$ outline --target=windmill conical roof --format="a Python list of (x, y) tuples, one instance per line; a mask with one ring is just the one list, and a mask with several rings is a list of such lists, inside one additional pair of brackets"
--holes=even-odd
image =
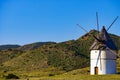
[[(97, 37), (97, 38), (92, 45), (90, 49), (91, 50), (105, 49), (109, 49), (107, 48), (114, 50), (118, 50), (116, 46), (110, 37), (104, 26), (103, 27), (101, 31)], [(97, 39), (98, 39), (98, 40), (97, 41)]]

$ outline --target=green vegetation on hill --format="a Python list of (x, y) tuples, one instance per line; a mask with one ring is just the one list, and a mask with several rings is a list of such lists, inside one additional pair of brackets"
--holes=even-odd
[[(72, 40), (64, 42), (58, 43), (50, 42), (46, 43), (36, 43), (28, 45), (23, 46), (15, 49), (3, 50), (0, 51), (0, 73), (6, 75), (12, 73), (13, 73), (19, 76), (20, 77), (30, 76), (34, 76), (38, 75), (45, 76), (45, 75), (50, 76), (56, 75), (73, 70), (77, 69), (81, 69), (89, 66), (89, 61), (90, 57), (89, 54), (90, 50), (89, 49), (94, 40), (94, 38), (89, 34), (95, 34), (95, 36), (98, 32), (94, 30), (91, 30), (90, 32), (84, 35), (80, 38), (76, 40)], [(117, 46), (120, 51), (120, 37), (112, 34), (110, 34), (110, 35)], [(118, 64), (118, 74), (120, 71), (120, 60), (119, 58), (117, 62)], [(87, 73), (89, 73), (89, 70), (87, 70)], [(84, 74), (84, 71), (83, 72)]]
[(6, 50), (1, 50), (0, 53), (0, 65), (3, 65), (4, 62), (11, 60), (16, 57), (22, 54), (24, 52), (16, 49), (8, 49)]

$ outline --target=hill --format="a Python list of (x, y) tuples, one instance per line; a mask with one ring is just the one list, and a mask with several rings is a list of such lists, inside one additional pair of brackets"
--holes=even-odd
[(36, 49), (41, 46), (47, 44), (55, 44), (55, 42), (35, 42), (37, 43), (33, 43), (22, 46), (17, 49), (24, 51), (25, 50), (31, 50)]
[[(37, 72), (36, 75), (38, 75), (38, 74), (42, 76), (45, 75), (54, 75), (59, 74), (73, 70), (78, 69), (84, 68), (89, 66), (89, 60), (90, 58), (89, 53), (89, 49), (94, 40), (94, 38), (89, 35), (91, 34), (95, 34), (95, 36), (98, 32), (95, 30), (91, 30), (90, 32), (84, 35), (78, 39), (76, 40), (70, 40), (65, 42), (57, 43), (51, 43), (40, 45), (36, 47), (33, 47), (34, 44), (27, 45), (14, 49), (8, 50), (4, 50), (0, 51), (0, 58), (1, 64), (0, 69), (2, 72), (0, 73), (10, 73), (12, 70), (12, 73), (14, 73), (20, 76), (27, 75), (25, 76), (33, 75), (31, 76), (35, 75), (31, 73)], [(113, 34), (110, 34), (110, 35), (117, 46), (120, 51), (120, 37)], [(120, 60), (118, 58), (118, 64), (119, 64)], [(120, 65), (118, 65), (118, 70), (119, 69)], [(42, 73), (44, 75), (41, 75)], [(41, 74), (40, 73), (41, 71)]]
[(55, 42), (35, 42), (37, 43), (33, 43), (22, 46), (14, 45), (1, 45), (0, 58), (0, 63), (2, 63), (6, 61), (8, 61), (14, 58), (15, 57), (16, 57), (22, 54), (23, 53), (25, 53), (25, 51), (33, 50), (36, 49), (41, 46), (47, 44), (55, 44)]
[(0, 45), (0, 50), (10, 49), (13, 48), (17, 48), (21, 46), (19, 45)]

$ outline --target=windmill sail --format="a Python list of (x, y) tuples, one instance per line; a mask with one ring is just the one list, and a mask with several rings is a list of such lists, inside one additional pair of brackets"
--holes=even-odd
[[(103, 27), (100, 33), (99, 33), (99, 35), (97, 36), (97, 39), (95, 39), (95, 41), (91, 47), (90, 50), (108, 49), (108, 48), (112, 50), (118, 50), (116, 46), (114, 43), (107, 32), (104, 26)], [(98, 39), (98, 40), (97, 40)]]
[(97, 26), (98, 34), (99, 32), (99, 25), (98, 16), (98, 12), (96, 12), (96, 16)]

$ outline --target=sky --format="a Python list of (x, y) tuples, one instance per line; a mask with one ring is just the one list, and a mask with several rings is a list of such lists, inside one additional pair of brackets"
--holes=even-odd
[[(120, 16), (120, 5), (120, 0), (0, 0), (0, 45), (7, 44), (17, 44), (22, 45), (31, 43), (36, 42), (44, 42), (48, 41), (61, 42), (70, 40), (77, 39), (86, 33), (77, 26), (76, 24), (78, 24), (85, 28), (88, 32), (89, 31), (92, 29), (97, 29), (96, 24), (96, 12), (98, 12), (99, 22), (101, 30), (102, 26), (106, 26), (106, 30), (116, 17), (116, 16)], [(115, 23), (109, 30), (108, 32), (116, 35), (120, 36), (120, 17), (119, 17), (117, 21)]]

